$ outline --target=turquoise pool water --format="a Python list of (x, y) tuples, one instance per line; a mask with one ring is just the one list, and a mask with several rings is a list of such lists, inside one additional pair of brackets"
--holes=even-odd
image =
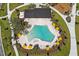
[(48, 26), (42, 25), (35, 25), (29, 33), (28, 36), (28, 41), (30, 41), (34, 38), (38, 38), (43, 41), (51, 42), (54, 38), (55, 36), (49, 31)]

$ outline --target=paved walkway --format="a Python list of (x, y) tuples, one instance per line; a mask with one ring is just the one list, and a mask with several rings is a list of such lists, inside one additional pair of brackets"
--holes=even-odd
[(57, 10), (54, 8), (50, 6), (49, 7), (53, 10), (57, 12), (63, 19), (67, 25), (68, 28), (70, 33), (70, 52), (69, 56), (77, 56), (77, 47), (76, 43), (75, 30), (75, 18), (76, 8), (76, 4), (74, 4), (72, 8), (72, 12), (70, 12), (74, 15), (71, 17), (72, 22), (71, 20), (71, 23), (67, 23), (66, 18), (68, 16), (66, 16), (62, 14)]
[(4, 52), (3, 49), (4, 51), (2, 43), (1, 32), (1, 26), (0, 28), (0, 56), (4, 56)]

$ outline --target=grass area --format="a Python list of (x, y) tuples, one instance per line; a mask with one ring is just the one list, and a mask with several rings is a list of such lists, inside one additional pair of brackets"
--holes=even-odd
[(24, 3), (11, 3), (9, 4), (10, 6), (10, 10), (12, 10), (18, 6), (22, 5)]
[(2, 3), (2, 5), (0, 11), (0, 17), (3, 16), (7, 15), (7, 3)]
[[(58, 24), (61, 26), (64, 32), (67, 32), (65, 33), (67, 38), (66, 40), (66, 44), (65, 45), (61, 46), (61, 51), (57, 51), (56, 53), (53, 53), (54, 56), (68, 56), (70, 51), (70, 34), (66, 24), (60, 15), (59, 15), (54, 10), (53, 15), (55, 16), (52, 18), (53, 20), (57, 19), (58, 20)], [(33, 50), (30, 50), (30, 52), (28, 50), (26, 50), (21, 47), (18, 44), (16, 44), (17, 45), (18, 51), (21, 56), (27, 55), (27, 52), (29, 55), (46, 55), (46, 52), (45, 51), (40, 50), (41, 53), (39, 53), (39, 50), (36, 50), (36, 48), (34, 48)], [(17, 15), (18, 13), (15, 11), (13, 12), (13, 14), (11, 15), (12, 20), (16, 20), (15, 18), (19, 17)], [(19, 11), (22, 11), (29, 8), (28, 6), (25, 6), (18, 9)], [(34, 53), (36, 53), (34, 54)], [(18, 19), (19, 20), (19, 19)], [(39, 53), (39, 54), (38, 53)], [(44, 54), (45, 53), (45, 54)]]
[[(75, 24), (75, 30), (77, 43), (77, 52), (79, 56), (79, 43), (78, 45), (79, 39), (79, 24)], [(76, 23), (79, 23), (79, 16), (76, 16)], [(79, 10), (79, 3), (77, 3), (76, 10)]]
[(2, 41), (4, 49), (4, 51), (6, 56), (14, 56), (15, 55), (14, 51), (12, 47), (11, 39), (11, 35), (10, 24), (8, 23), (8, 19), (6, 17), (6, 20), (4, 20), (0, 19), (1, 32), (2, 37)]
[(30, 8), (35, 8), (37, 6), (35, 4), (31, 3), (27, 5), (18, 9), (21, 11), (23, 11)]
[(66, 44), (65, 46), (61, 46), (61, 51), (57, 51), (59, 52), (53, 54), (53, 55), (58, 56), (68, 56), (70, 51), (70, 34), (66, 24), (60, 15), (54, 11), (53, 10), (53, 15), (52, 20), (58, 20), (58, 23), (62, 28), (64, 32), (67, 32), (65, 33), (67, 37)]
[(77, 3), (76, 10), (79, 10), (79, 3)]
[[(75, 29), (76, 35), (76, 39), (78, 43), (79, 41), (79, 24), (77, 24), (76, 23)], [(78, 22), (79, 23), (79, 16), (76, 16), (76, 22)], [(79, 44), (77, 44), (77, 50), (79, 56)]]

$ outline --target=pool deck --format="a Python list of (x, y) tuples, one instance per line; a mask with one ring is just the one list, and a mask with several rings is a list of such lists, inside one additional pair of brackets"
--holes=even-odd
[[(47, 18), (43, 19), (45, 18), (41, 18), (37, 19), (34, 18), (30, 19), (25, 19), (25, 21), (28, 21), (31, 26), (32, 24), (32, 27), (27, 30), (31, 31), (34, 26), (37, 25), (47, 25), (49, 29), (55, 36), (55, 37), (52, 42), (41, 41), (40, 39), (36, 38), (35, 38), (30, 42), (28, 42), (27, 35), (23, 35), (18, 39), (18, 43), (22, 44), (21, 45), (22, 47), (25, 42), (27, 45), (32, 44), (33, 46), (33, 47), (37, 44), (39, 44), (40, 49), (45, 49), (47, 44), (48, 46), (49, 44), (50, 49), (55, 43), (55, 41), (59, 38), (57, 37), (61, 35), (59, 33), (54, 27), (53, 25), (52, 27), (52, 21), (51, 23), (50, 18)], [(37, 22), (37, 20), (38, 20), (38, 21)]]

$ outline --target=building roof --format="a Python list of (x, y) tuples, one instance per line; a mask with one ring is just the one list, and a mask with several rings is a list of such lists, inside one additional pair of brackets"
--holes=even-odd
[(51, 10), (48, 8), (35, 8), (33, 9), (29, 9), (24, 11), (24, 18), (51, 18)]

